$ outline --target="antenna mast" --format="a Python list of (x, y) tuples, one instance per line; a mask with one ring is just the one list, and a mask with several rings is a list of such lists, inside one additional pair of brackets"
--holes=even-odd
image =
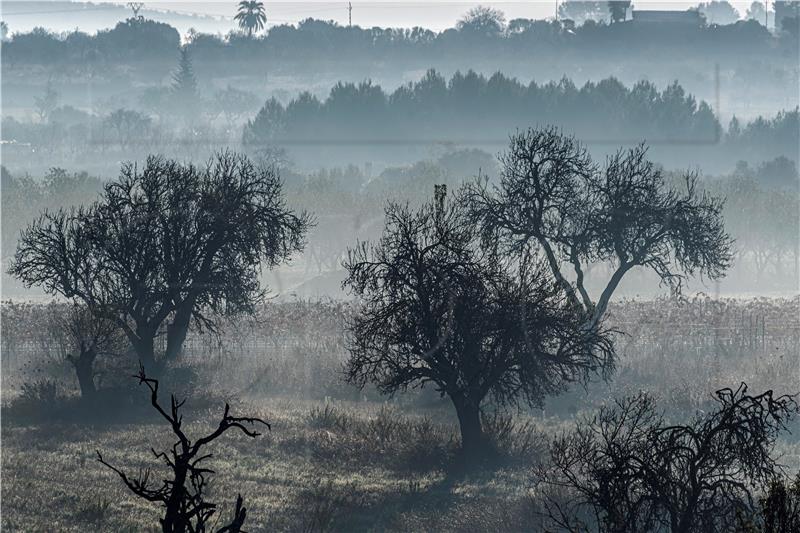
[(128, 2), (127, 5), (133, 12), (134, 18), (138, 19), (142, 17), (139, 16), (139, 11), (144, 7), (144, 3), (142, 2)]

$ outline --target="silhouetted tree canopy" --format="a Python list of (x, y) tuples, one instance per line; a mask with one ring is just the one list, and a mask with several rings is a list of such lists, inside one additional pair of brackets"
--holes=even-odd
[[(45, 212), (23, 232), (9, 272), (29, 286), (39, 286), (46, 292), (80, 300), (97, 316), (112, 319), (124, 330), (142, 362), (149, 368), (178, 356), (191, 321), (215, 332), (214, 315), (249, 314), (264, 295), (258, 279), (262, 267), (272, 268), (302, 249), (310, 217), (293, 213), (284, 204), (280, 179), (273, 168), (256, 166), (246, 157), (223, 151), (202, 167), (151, 156), (143, 167), (125, 163), (118, 181), (107, 184), (99, 202), (87, 208)], [(166, 323), (167, 342), (165, 359), (158, 363), (153, 340)]]
[(86, 172), (70, 174), (63, 168), (52, 168), (43, 176), (34, 178), (30, 176), (12, 176), (6, 168), (2, 167), (0, 194), (2, 220), (0, 224), (2, 231), (2, 257), (12, 257), (15, 253), (17, 238), (34, 214), (47, 210), (53, 211), (92, 202), (102, 191), (103, 184), (99, 178), (89, 176)]
[(701, 3), (696, 7), (704, 16), (708, 24), (725, 25), (733, 24), (739, 20), (740, 16), (737, 10), (726, 0), (714, 0), (705, 3)]
[(460, 31), (469, 32), (486, 36), (497, 36), (502, 34), (505, 29), (505, 15), (500, 11), (490, 7), (482, 6), (478, 6), (468, 11), (466, 15), (458, 21), (456, 28)]
[(480, 241), (481, 230), (468, 210), (466, 197), (461, 193), (446, 199), (444, 186), (437, 186), (436, 198), (417, 209), (390, 203), (386, 210), (384, 234), (376, 244), (363, 243), (349, 251), (345, 265), (348, 275), (344, 283), (360, 300), (360, 307), (350, 326), (351, 342), (347, 373), (349, 380), (361, 386), (373, 381), (384, 394), (429, 384), (453, 402), (459, 419), (464, 455), (473, 461), (485, 451), (480, 418), (481, 406), (488, 397), (502, 405), (539, 404), (545, 396), (561, 391), (569, 383), (585, 379), (597, 372), (606, 373), (613, 367), (613, 350), (610, 335), (599, 327), (584, 328), (584, 317), (571, 306), (565, 292), (554, 282), (546, 266), (536, 260), (520, 259), (502, 253), (499, 247)]
[(588, 140), (607, 142), (623, 142), (635, 138), (646, 138), (652, 141), (714, 143), (721, 136), (721, 128), (708, 104), (698, 101), (675, 82), (660, 91), (650, 82), (640, 82), (629, 88), (613, 78), (587, 83), (580, 88), (567, 78), (540, 85), (532, 81), (528, 86), (497, 72), (489, 78), (471, 71), (457, 72), (449, 81), (432, 69), (417, 82), (408, 83), (388, 94), (371, 82), (337, 84), (323, 102), (309, 93), (303, 93), (285, 106), (274, 99), (269, 100), (245, 127), (243, 141), (251, 145), (298, 141), (361, 142), (410, 140), (414, 142), (437, 141), (498, 143), (505, 139), (508, 131), (533, 123), (551, 123), (567, 129)]
[(234, 18), (238, 23), (240, 28), (244, 29), (248, 32), (248, 36), (252, 36), (254, 32), (257, 32), (264, 28), (267, 20), (266, 14), (263, 3), (255, 0), (244, 0), (239, 2), (237, 13)]
[(797, 107), (792, 110), (781, 111), (771, 118), (760, 116), (743, 126), (734, 118), (728, 129), (728, 134), (724, 140), (738, 159), (746, 159), (758, 152), (764, 153), (768, 150), (772, 157), (778, 157), (782, 155), (790, 157), (797, 157), (798, 151), (797, 147), (800, 146), (800, 114)]
[(185, 48), (181, 48), (180, 57), (178, 67), (173, 76), (172, 90), (177, 101), (191, 100), (197, 98), (197, 84), (188, 50)]
[(756, 515), (753, 489), (767, 487), (781, 471), (772, 454), (776, 438), (798, 411), (795, 396), (777, 396), (770, 390), (758, 395), (751, 395), (743, 383), (735, 390), (727, 388), (716, 391), (714, 406), (685, 424), (671, 423), (658, 411), (654, 397), (644, 393), (625, 398), (603, 408), (591, 419), (580, 422), (575, 430), (556, 439), (551, 449), (552, 467), (542, 473), (545, 513), (551, 521), (550, 526), (569, 531), (597, 530), (605, 532), (669, 531), (673, 532), (734, 531), (743, 517)]
[[(455, 27), (438, 32), (422, 28), (368, 28), (342, 26), (332, 21), (306, 19), (295, 25), (283, 24), (271, 27), (264, 36), (249, 36), (233, 32), (224, 37), (210, 34), (194, 34), (187, 45), (198, 64), (252, 71), (253, 65), (280, 62), (288, 65), (300, 59), (316, 62), (337, 63), (368, 60), (405, 62), (410, 59), (431, 64), (430, 58), (459, 59), (470, 42), (481, 46), (468, 48), (488, 57), (529, 58), (531, 47), (539, 52), (589, 54), (598, 50), (630, 56), (630, 50), (655, 46), (674, 51), (702, 48), (707, 52), (728, 57), (733, 47), (745, 54), (759, 54), (784, 41), (782, 35), (773, 36), (763, 26), (763, 18), (753, 20), (763, 30), (756, 33), (738, 23), (716, 27), (690, 27), (660, 31), (634, 24), (606, 24), (610, 17), (609, 3), (605, 1), (568, 1), (559, 6), (560, 18), (576, 21), (579, 26), (567, 28), (563, 22), (517, 18), (505, 26), (503, 14), (490, 8), (482, 8), (466, 15)], [(78, 31), (61, 35), (37, 28), (28, 33), (16, 32), (3, 44), (2, 59), (8, 65), (50, 64), (61, 63), (92, 65), (110, 63), (135, 64), (143, 60), (156, 60), (170, 64), (180, 46), (180, 37), (177, 30), (169, 25), (141, 18), (131, 18), (93, 36)], [(243, 12), (249, 22), (263, 21), (263, 11), (247, 9)], [(796, 57), (797, 51), (792, 42), (785, 41), (787, 53)], [(716, 13), (718, 1), (705, 8)], [(244, 25), (248, 32), (261, 28)], [(580, 24), (587, 19), (591, 24)], [(260, 2), (244, 2), (249, 5)]]
[[(533, 254), (545, 258), (555, 279), (563, 288), (575, 306), (583, 310), (592, 326), (599, 323), (614, 292), (625, 275), (637, 266), (653, 270), (665, 284), (678, 292), (687, 276), (698, 274), (714, 279), (722, 277), (732, 260), (732, 241), (725, 231), (722, 216), (723, 201), (708, 194), (698, 187), (697, 176), (687, 172), (679, 187), (671, 187), (658, 167), (647, 159), (645, 145), (611, 155), (602, 167), (596, 164), (579, 142), (553, 128), (539, 130), (530, 129), (512, 136), (509, 150), (501, 157), (502, 168), (499, 185), (479, 183), (471, 188), (470, 199), (476, 215), (483, 221), (484, 242), (500, 242), (509, 253)], [(599, 298), (590, 297), (584, 283), (585, 269), (593, 263), (610, 263), (614, 268)]]
[(588, 21), (598, 22), (601, 21), (608, 21), (610, 8), (609, 3), (605, 1), (581, 0), (563, 0), (558, 7), (558, 13), (559, 19), (573, 21), (576, 25), (581, 25)]
[(754, 20), (760, 23), (766, 24), (766, 12), (765, 7), (763, 2), (753, 1), (748, 9), (746, 13), (746, 18), (749, 20)]

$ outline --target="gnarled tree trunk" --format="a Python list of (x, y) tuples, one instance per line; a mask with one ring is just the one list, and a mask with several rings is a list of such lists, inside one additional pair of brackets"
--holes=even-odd
[(462, 445), (462, 456), (466, 461), (480, 460), (483, 455), (486, 451), (486, 441), (482, 429), (480, 415), (480, 401), (477, 401), (463, 397), (461, 398), (453, 398), (453, 402), (457, 413), (460, 429)]
[(94, 381), (94, 362), (96, 358), (96, 353), (93, 349), (84, 350), (76, 357), (70, 357), (70, 361), (74, 366), (80, 389), (82, 399), (90, 401), (95, 397), (97, 391)]
[(174, 319), (167, 327), (167, 344), (165, 356), (166, 361), (174, 360), (180, 357), (185, 340), (187, 336), (194, 305), (193, 301), (185, 303), (177, 309)]
[(155, 333), (148, 330), (137, 330), (137, 336), (134, 338), (130, 338), (131, 343), (141, 364), (147, 372), (153, 375), (160, 375), (161, 371), (161, 367), (156, 360), (155, 355)]

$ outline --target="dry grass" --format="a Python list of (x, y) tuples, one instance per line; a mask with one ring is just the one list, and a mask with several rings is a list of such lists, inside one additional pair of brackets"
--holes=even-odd
[[(234, 410), (264, 417), (272, 423), (272, 432), (255, 439), (229, 434), (212, 446), (214, 474), (209, 499), (219, 503), (224, 516), (230, 513), (238, 490), (245, 496), (249, 530), (312, 531), (397, 530), (483, 530), (487, 524), (524, 524), (529, 470), (517, 463), (465, 478), (451, 475), (450, 465), (456, 441), (446, 413), (436, 409), (423, 415), (402, 414), (394, 407), (369, 403), (326, 404), (300, 400), (274, 399), (237, 404)], [(157, 524), (158, 510), (130, 495), (118, 478), (95, 460), (95, 449), (101, 450), (107, 461), (131, 472), (146, 465), (161, 473), (148, 448), (167, 448), (172, 439), (166, 427), (158, 421), (98, 427), (77, 424), (13, 425), (6, 419), (2, 437), (2, 529), (9, 531), (149, 531)], [(187, 423), (199, 433), (213, 424), (218, 414), (212, 410), (188, 411)], [(537, 459), (532, 453), (527, 462)]]
[[(656, 394), (668, 415), (681, 420), (703, 407), (715, 389), (746, 381), (754, 391), (771, 388), (780, 393), (799, 391), (800, 300), (701, 300), (661, 300), (613, 305), (609, 322), (629, 334), (619, 339), (619, 369), (610, 384), (596, 383), (549, 400), (545, 410), (513, 416), (490, 415), (483, 420), (498, 452), (498, 467), (465, 478), (456, 475), (452, 464), (458, 435), (451, 406), (427, 391), (402, 395), (391, 403), (383, 403), (373, 391), (360, 392), (342, 383), (338, 372), (346, 355), (340, 324), (348, 308), (338, 304), (296, 304), (279, 306), (263, 321), (272, 325), (268, 336), (260, 333), (258, 324), (239, 326), (222, 348), (204, 356), (207, 345), (196, 338), (188, 349), (192, 367), (178, 370), (194, 375), (188, 381), (187, 423), (199, 433), (217, 421), (223, 400), (230, 400), (235, 412), (262, 417), (273, 423), (273, 431), (255, 440), (231, 433), (215, 443), (210, 501), (219, 502), (222, 515), (229, 516), (238, 491), (245, 495), (249, 531), (521, 531), (538, 529), (530, 498), (533, 463), (544, 454), (547, 441), (558, 431), (572, 427), (573, 417), (592, 411), (598, 404), (641, 388)], [(52, 388), (44, 382), (27, 392), (18, 385), (38, 379), (61, 379), (64, 392), (75, 391), (68, 374), (51, 365), (37, 374), (5, 372), (3, 377), (2, 478), (2, 530), (13, 531), (149, 531), (157, 525), (158, 509), (133, 498), (115, 475), (94, 460), (98, 448), (109, 462), (135, 473), (140, 466), (159, 467), (148, 449), (163, 449), (172, 444), (168, 429), (138, 404), (129, 402), (124, 418), (106, 416), (104, 425), (68, 422), (61, 405), (51, 411), (59, 416), (13, 420), (26, 409), (8, 410), (9, 401), (32, 397), (27, 413), (52, 396)], [(21, 328), (35, 317), (35, 309), (3, 309), (4, 321), (14, 314), (18, 332), (4, 341), (22, 363), (44, 366), (26, 355), (51, 352), (53, 341), (38, 327)], [(776, 451), (792, 472), (800, 468), (799, 424), (795, 433), (781, 440)]]

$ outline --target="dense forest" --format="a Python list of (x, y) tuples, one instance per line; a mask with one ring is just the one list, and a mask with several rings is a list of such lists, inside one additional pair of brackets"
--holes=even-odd
[[(6, 164), (13, 172), (43, 173), (50, 166), (71, 166), (80, 161), (83, 168), (98, 173), (113, 172), (116, 165), (106, 155), (141, 157), (156, 148), (194, 157), (223, 141), (263, 157), (276, 157), (306, 171), (329, 165), (367, 164), (376, 170), (421, 159), (433, 149), (473, 147), (491, 152), (506, 143), (507, 133), (528, 124), (552, 124), (580, 137), (600, 155), (621, 144), (632, 145), (644, 140), (652, 146), (652, 156), (670, 168), (680, 166), (689, 158), (712, 173), (731, 172), (737, 160), (756, 166), (780, 156), (797, 164), (798, 108), (747, 121), (734, 117), (724, 126), (707, 102), (699, 101), (676, 81), (661, 89), (644, 80), (628, 87), (612, 77), (578, 87), (570, 80), (524, 84), (499, 72), (488, 78), (475, 72), (456, 73), (450, 80), (433, 70), (389, 93), (373, 82), (338, 82), (323, 100), (305, 91), (284, 104), (272, 97), (258, 110), (259, 95), (230, 86), (204, 97), (188, 53), (174, 70), (171, 82), (145, 94), (134, 106), (115, 108), (112, 100), (90, 113), (68, 104), (52, 83), (36, 99), (36, 120), (3, 116)], [(35, 152), (48, 154), (50, 163), (43, 167), (41, 159), (27, 157)]]

